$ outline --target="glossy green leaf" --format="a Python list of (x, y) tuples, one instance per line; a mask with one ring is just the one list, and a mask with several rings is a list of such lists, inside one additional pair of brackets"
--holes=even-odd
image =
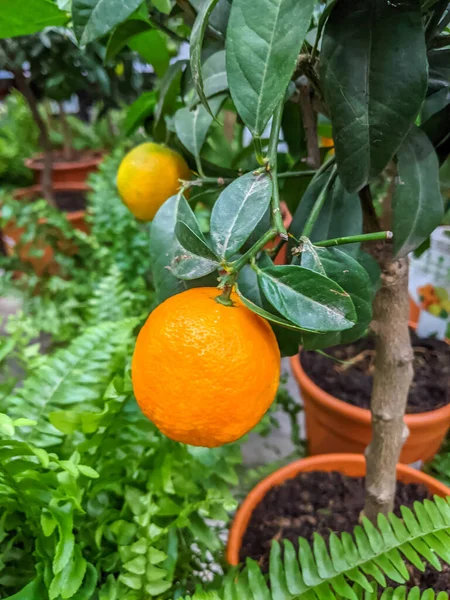
[[(296, 161), (306, 155), (306, 141), (304, 128), (300, 110), (297, 102), (287, 101), (285, 105), (282, 117), (282, 128), (284, 139), (288, 145), (289, 153)], [(301, 163), (305, 169), (310, 168), (305, 163)], [(297, 171), (297, 168), (292, 169)], [(294, 179), (294, 184), (297, 183)]]
[[(226, 70), (226, 57), (224, 49), (209, 56), (204, 62), (202, 66), (203, 82), (203, 91), (207, 99), (217, 94), (228, 90), (228, 82)], [(192, 108), (200, 101), (200, 98), (193, 84), (185, 95), (186, 104)]]
[[(175, 276), (172, 267), (176, 257), (185, 257), (176, 261), (181, 264), (179, 270), (182, 275), (196, 273), (200, 270), (198, 257), (194, 257), (182, 248), (175, 236), (175, 230), (178, 200), (178, 196), (173, 196), (164, 203), (158, 211), (152, 223), (151, 228), (150, 244), (149, 248), (152, 268), (153, 280), (158, 301), (161, 302), (171, 296), (186, 290), (193, 285)], [(209, 261), (200, 260), (203, 267), (202, 275), (212, 273), (216, 268), (209, 269)], [(212, 282), (204, 282), (199, 278), (198, 285), (215, 284)], [(176, 263), (174, 270), (178, 272)]]
[(274, 307), (286, 318), (307, 331), (320, 332), (339, 331), (353, 327), (356, 321), (356, 312), (350, 296), (335, 282), (323, 275), (299, 266), (274, 266), (262, 270), (258, 273), (260, 284), (265, 296)]
[(257, 3), (246, 0), (234, 0), (232, 4), (226, 40), (228, 82), (233, 100), (240, 115), (254, 136), (261, 136), (276, 107), (283, 97), (295, 67), (298, 56), (312, 17), (315, 0), (261, 0)]
[(82, 46), (103, 36), (110, 32), (115, 26), (124, 21), (142, 4), (142, 0), (128, 0), (125, 2), (122, 0), (72, 0), (72, 15), (74, 30), (78, 40)]
[(270, 203), (272, 191), (272, 180), (267, 173), (257, 174), (249, 173), (233, 181), (220, 195), (214, 206), (211, 217), (210, 228), (212, 246), (219, 257), (228, 258), (237, 252), (242, 246), (264, 215)]
[(138, 34), (134, 36), (129, 40), (128, 44), (131, 49), (139, 53), (142, 58), (154, 68), (156, 74), (160, 77), (164, 76), (169, 66), (170, 56), (167, 46), (166, 36), (160, 31), (153, 29)]
[(426, 133), (433, 145), (438, 155), (440, 165), (442, 165), (450, 154), (450, 103), (431, 116), (427, 121), (421, 124), (421, 129)]
[(214, 116), (217, 114), (225, 98), (224, 94), (210, 100), (210, 114), (203, 105), (199, 104), (192, 110), (186, 107), (178, 110), (175, 114), (174, 121), (175, 129), (178, 137), (187, 150), (199, 158), (201, 150), (206, 138)]
[(157, 94), (152, 90), (151, 92), (144, 92), (128, 109), (125, 120), (125, 130), (127, 135), (129, 135), (135, 131), (138, 127), (142, 125), (147, 118), (152, 115), (155, 109), (157, 101)]
[[(257, 273), (250, 265), (246, 265), (239, 273), (236, 289), (243, 303), (251, 310), (267, 320), (268, 320), (276, 336), (280, 351), (283, 356), (292, 356), (298, 353), (298, 349), (302, 342), (302, 337), (303, 331), (291, 322), (282, 317), (278, 311), (269, 303), (262, 292), (258, 279)], [(259, 267), (274, 265), (268, 257), (263, 255), (259, 261)]]
[[(215, 30), (215, 33), (225, 35), (229, 17), (231, 1), (229, 0), (218, 0), (209, 18), (208, 22), (211, 28)], [(191, 3), (198, 13), (201, 10), (202, 6), (207, 0), (191, 0)]]
[(166, 114), (171, 115), (175, 110), (176, 102), (180, 89), (180, 84), (183, 70), (187, 62), (180, 60), (170, 65), (160, 84), (159, 91), (159, 97), (155, 112), (154, 133), (158, 139), (164, 139), (165, 135), (165, 126), (163, 118)]
[(395, 188), (392, 201), (393, 211), (393, 240), (395, 253), (399, 256), (404, 256), (418, 247), (431, 233), (441, 221), (444, 213), (444, 208), (439, 185), (439, 166), (437, 157), (433, 147), (428, 138), (419, 128), (413, 128), (408, 135), (398, 153), (398, 182)]
[[(358, 195), (347, 193), (338, 177), (328, 191), (326, 199), (311, 233), (310, 238), (313, 242), (358, 234), (362, 234), (362, 213)], [(330, 172), (326, 172), (310, 183), (294, 215), (289, 230), (297, 239), (301, 237), (303, 230), (314, 204), (330, 176)], [(357, 252), (357, 245), (351, 244), (342, 248), (347, 252)], [(289, 246), (295, 245), (291, 241)]]
[(8, 600), (37, 600), (37, 598), (46, 597), (42, 595), (46, 593), (46, 590), (43, 590), (43, 584), (42, 579), (39, 575), (37, 578), (32, 581), (21, 590), (15, 594), (8, 597)]
[(175, 230), (175, 234), (180, 244), (183, 248), (196, 255), (213, 261), (217, 261), (217, 258), (207, 243), (201, 231), (195, 215), (184, 196), (180, 195), (177, 204), (177, 210)]
[(168, 15), (171, 12), (172, 6), (171, 0), (151, 0), (156, 9), (161, 12)]
[(59, 9), (57, 5), (50, 0), (28, 0), (25, 2), (13, 0), (3, 0), (0, 4), (0, 39), (10, 38), (32, 34), (41, 30), (47, 27), (64, 25), (68, 20), (68, 13)]
[(132, 37), (136, 35), (152, 29), (150, 22), (144, 18), (131, 18), (117, 26), (110, 37), (106, 49), (105, 62), (111, 61), (129, 42)]
[(339, 175), (346, 189), (351, 192), (358, 191), (373, 177), (379, 174), (386, 166), (400, 146), (420, 110), (427, 88), (427, 59), (420, 4), (419, 0), (405, 0), (401, 2), (389, 2), (382, 0), (339, 0), (335, 5), (325, 27), (321, 56), (321, 84), (331, 115)]
[(323, 348), (338, 344), (346, 344), (360, 338), (365, 332), (372, 318), (372, 307), (373, 295), (371, 282), (368, 274), (355, 258), (337, 248), (323, 248), (314, 246), (306, 239), (303, 245), (303, 251), (301, 255), (301, 266), (325, 275), (340, 285), (351, 297), (355, 308), (357, 320), (356, 324), (351, 328), (341, 332), (318, 336), (305, 335), (303, 341), (305, 348), (312, 349)]
[(204, 89), (202, 69), (202, 51), (203, 41), (209, 18), (218, 0), (203, 0), (198, 12), (197, 16), (192, 29), (190, 40), (190, 63), (192, 76), (195, 89), (206, 110), (212, 117), (215, 116), (213, 111), (210, 107)]
[(429, 74), (429, 89), (436, 90), (446, 87), (450, 87), (450, 49), (443, 49), (441, 50), (433, 50), (428, 52)]

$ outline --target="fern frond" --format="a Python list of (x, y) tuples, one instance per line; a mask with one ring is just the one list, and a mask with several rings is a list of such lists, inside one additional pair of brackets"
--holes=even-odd
[(26, 379), (23, 387), (17, 390), (16, 394), (8, 398), (8, 414), (15, 419), (22, 417), (36, 421), (37, 425), (31, 428), (23, 427), (19, 438), (40, 447), (49, 447), (60, 443), (63, 435), (48, 419), (53, 411), (75, 409), (81, 405), (84, 411), (101, 407), (103, 393), (110, 381), (117, 367), (116, 359), (123, 360), (125, 351), (128, 346), (136, 320), (129, 319), (124, 321), (106, 323), (89, 328), (66, 348), (58, 351), (48, 359), (41, 368)]
[[(298, 553), (290, 541), (285, 540), (283, 557), (280, 543), (273, 542), (271, 551), (268, 582), (255, 561), (248, 559), (246, 566), (236, 577), (228, 580), (221, 596), (224, 600), (341, 600), (379, 600), (381, 590), (385, 590), (380, 598), (389, 600), (448, 600), (448, 595), (444, 590), (437, 596), (439, 590), (423, 592), (422, 596), (417, 588), (408, 594), (404, 585), (410, 576), (406, 565), (407, 561), (423, 572), (428, 564), (442, 571), (441, 561), (450, 565), (450, 497), (445, 500), (435, 495), (434, 501), (415, 502), (414, 511), (401, 507), (402, 519), (390, 514), (387, 518), (380, 514), (377, 528), (365, 517), (361, 525), (356, 526), (353, 533), (331, 534), (328, 545), (319, 535), (315, 535), (312, 545), (300, 537)], [(401, 585), (396, 590), (386, 589), (388, 585), (387, 578)]]
[(88, 302), (88, 312), (87, 321), (91, 324), (95, 324), (107, 321), (118, 321), (123, 320), (132, 313), (132, 304), (133, 296), (127, 289), (123, 280), (123, 276), (115, 263), (110, 268), (108, 274), (101, 279), (94, 290), (93, 295)]

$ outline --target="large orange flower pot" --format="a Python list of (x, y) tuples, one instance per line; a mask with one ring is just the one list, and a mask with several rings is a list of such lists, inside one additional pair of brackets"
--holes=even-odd
[[(291, 358), (291, 367), (300, 389), (304, 403), (307, 435), (309, 450), (312, 455), (340, 452), (347, 453), (363, 453), (370, 442), (372, 436), (371, 429), (371, 414), (369, 410), (353, 406), (331, 395), (323, 390), (311, 380), (302, 368), (298, 355)], [(403, 448), (400, 458), (401, 463), (409, 464), (421, 460), (426, 461), (431, 459), (438, 451), (450, 426), (450, 404), (446, 406), (433, 411), (405, 416), (405, 422), (411, 432)]]
[[(58, 270), (58, 264), (55, 262), (53, 249), (43, 241), (39, 241), (36, 245), (31, 241), (20, 248), (19, 256), (22, 262), (31, 264), (37, 275), (41, 275), (45, 273), (52, 274), (56, 274)], [(2, 236), (4, 246), (8, 255), (12, 256), (15, 252), (14, 248), (19, 243), (24, 232), (24, 228), (18, 226), (15, 221), (11, 221), (3, 227)], [(69, 213), (64, 213), (67, 219), (75, 229), (88, 233), (89, 229), (85, 219), (85, 211), (82, 210)], [(41, 197), (41, 186), (35, 185), (27, 188), (23, 188), (16, 191), (14, 195), (16, 199), (32, 200)], [(90, 188), (84, 183), (59, 183), (53, 185), (53, 191), (72, 191), (87, 192)], [(38, 257), (32, 255), (31, 248), (42, 250), (42, 255)], [(72, 254), (78, 250), (73, 248), (65, 248), (68, 254)], [(39, 223), (44, 224), (46, 219), (40, 219)]]
[[(56, 155), (52, 167), (52, 183), (84, 183), (90, 174), (98, 170), (99, 165), (103, 159), (103, 154), (100, 152), (89, 152), (79, 160), (71, 161), (63, 160), (60, 156)], [(37, 155), (25, 160), (25, 165), (33, 171), (36, 184), (40, 184), (43, 168), (43, 164), (42, 155)]]
[[(362, 455), (350, 454), (333, 454), (310, 457), (296, 461), (276, 471), (263, 480), (253, 489), (240, 506), (236, 514), (231, 527), (226, 552), (226, 557), (229, 564), (233, 566), (238, 565), (240, 561), (239, 557), (243, 539), (252, 514), (255, 509), (271, 488), (281, 485), (286, 480), (294, 478), (299, 472), (323, 471), (327, 472), (336, 471), (351, 477), (363, 477), (366, 473), (366, 466), (365, 459)], [(450, 495), (450, 488), (430, 476), (405, 465), (397, 464), (397, 479), (405, 484), (412, 483), (425, 485), (431, 494), (443, 497)]]

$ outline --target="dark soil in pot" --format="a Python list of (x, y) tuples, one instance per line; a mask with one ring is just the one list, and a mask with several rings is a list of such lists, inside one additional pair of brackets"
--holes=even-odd
[(61, 211), (69, 213), (87, 209), (86, 208), (86, 203), (85, 192), (81, 191), (73, 190), (57, 190), (53, 192), (54, 199), (57, 206)]
[[(300, 473), (280, 486), (271, 489), (254, 511), (243, 540), (240, 557), (243, 563), (248, 556), (259, 562), (263, 571), (268, 572), (269, 554), (272, 540), (289, 539), (298, 550), (298, 537), (303, 537), (312, 543), (314, 531), (318, 533), (327, 540), (331, 531), (336, 533), (351, 532), (358, 521), (364, 505), (364, 478), (351, 478), (336, 472), (317, 472)], [(411, 588), (418, 585), (423, 591), (429, 588), (441, 591), (450, 589), (450, 567), (444, 565), (442, 573), (429, 566), (423, 574), (409, 565), (411, 578), (407, 585)], [(401, 505), (412, 507), (415, 501), (422, 501), (430, 496), (428, 490), (423, 486), (398, 482), (395, 506), (397, 516)]]
[[(372, 379), (375, 355), (373, 337), (368, 336), (348, 345), (337, 346), (323, 351), (333, 358), (311, 351), (301, 351), (301, 361), (304, 371), (320, 388), (339, 399), (361, 408), (369, 409), (372, 389)], [(407, 414), (425, 413), (442, 407), (450, 403), (450, 346), (443, 341), (430, 338), (420, 338), (412, 331), (411, 336), (414, 352), (414, 379), (409, 393)]]

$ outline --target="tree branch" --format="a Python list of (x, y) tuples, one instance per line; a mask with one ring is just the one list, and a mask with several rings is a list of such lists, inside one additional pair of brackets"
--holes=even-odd
[(297, 83), (297, 87), (299, 94), (299, 102), (302, 113), (308, 152), (306, 162), (309, 167), (313, 169), (319, 169), (321, 160), (318, 140), (316, 115), (314, 111), (311, 93), (311, 87), (309, 83), (303, 83), (301, 78)]
[(404, 443), (409, 435), (404, 420), (408, 395), (413, 376), (413, 352), (411, 346), (408, 325), (409, 298), (408, 293), (408, 258), (393, 259), (390, 246), (383, 250), (384, 258), (379, 258), (378, 262), (382, 268), (381, 285), (373, 303), (373, 320), (371, 327), (376, 339), (375, 350), (376, 354), (372, 396), (371, 401), (372, 425), (372, 440), (366, 451), (367, 472), (366, 477), (366, 500), (364, 513), (374, 524), (377, 520), (379, 512), (385, 515), (393, 510), (396, 487), (396, 468)]
[(29, 84), (22, 71), (18, 69), (14, 71), (17, 87), (27, 101), (34, 120), (39, 130), (39, 143), (43, 151), (43, 167), (41, 183), (43, 197), (47, 200), (50, 205), (55, 206), (52, 190), (52, 169), (53, 165), (52, 148), (48, 132), (47, 127), (39, 111), (37, 101)]

